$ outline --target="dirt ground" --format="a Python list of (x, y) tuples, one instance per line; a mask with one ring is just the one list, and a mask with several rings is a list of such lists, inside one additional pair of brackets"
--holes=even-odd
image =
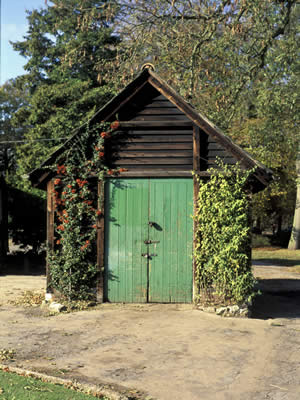
[[(242, 319), (224, 318), (195, 310), (192, 305), (129, 305), (103, 304), (93, 310), (47, 317), (40, 308), (25, 308), (12, 305), (8, 301), (16, 297), (24, 290), (37, 290), (45, 287), (45, 277), (41, 275), (10, 275), (1, 274), (0, 281), (0, 349), (15, 349), (15, 361), (6, 362), (19, 367), (95, 384), (112, 384), (122, 388), (139, 391), (153, 398), (163, 400), (263, 400), (300, 400), (300, 291), (300, 280), (294, 284), (294, 292), (286, 292), (281, 284), (282, 292), (267, 290), (253, 305), (253, 319)], [(266, 279), (260, 283), (271, 288), (283, 281), (298, 281), (297, 277), (291, 277), (286, 269), (280, 272), (275, 266), (273, 283), (269, 268), (264, 272), (264, 266), (255, 266), (255, 274), (261, 277), (266, 273)]]

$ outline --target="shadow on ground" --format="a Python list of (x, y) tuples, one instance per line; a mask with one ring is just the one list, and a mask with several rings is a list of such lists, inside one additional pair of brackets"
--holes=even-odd
[(292, 291), (285, 292), (281, 291), (282, 292), (262, 292), (262, 294), (257, 296), (254, 301), (252, 307), (252, 318), (261, 319), (286, 318), (291, 319), (300, 318), (300, 292)]
[(260, 260), (252, 259), (253, 265), (262, 266), (270, 266), (275, 267), (288, 268), (296, 266), (300, 264), (300, 259), (291, 260), (287, 259), (277, 258), (273, 258), (275, 259), (258, 259)]
[(45, 275), (46, 268), (45, 263), (45, 254), (38, 255), (29, 253), (17, 252), (10, 254), (0, 261), (0, 276), (7, 275), (22, 275), (26, 276), (39, 275)]

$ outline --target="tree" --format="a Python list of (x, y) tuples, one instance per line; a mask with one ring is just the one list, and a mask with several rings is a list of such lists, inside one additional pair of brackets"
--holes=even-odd
[(17, 84), (16, 80), (9, 80), (0, 87), (0, 171), (5, 177), (7, 181), (11, 183), (14, 178), (16, 169), (15, 148), (15, 141), (23, 139), (24, 129), (14, 127), (12, 123), (13, 115), (17, 112), (20, 107), (24, 107), (27, 103), (26, 93)]
[(292, 229), (291, 236), (288, 247), (291, 250), (299, 250), (300, 248), (300, 143), (297, 145), (299, 146), (298, 151), (296, 164), (297, 176), (297, 189), (296, 200), (294, 216)]
[(18, 82), (30, 93), (30, 101), (16, 113), (13, 119), (15, 126), (27, 127), (25, 138), (29, 142), (17, 147), (19, 174), (23, 175), (39, 165), (57, 146), (77, 128), (91, 117), (112, 95), (113, 89), (103, 78), (106, 60), (112, 60), (115, 55), (114, 46), (119, 40), (111, 28), (115, 9), (110, 1), (80, 0), (55, 0), (47, 2), (47, 8), (28, 12), (29, 29), (23, 41), (13, 43), (14, 49), (29, 60), (24, 68), (28, 73), (18, 78)]
[(137, 68), (147, 60), (152, 61), (159, 73), (187, 99), (218, 125), (239, 144), (261, 161), (274, 170), (275, 180), (266, 193), (258, 195), (254, 201), (256, 210), (264, 208), (263, 217), (275, 213), (279, 221), (283, 215), (291, 215), (294, 201), (295, 189), (295, 162), (298, 137), (299, 115), (297, 100), (299, 89), (299, 61), (297, 45), (299, 32), (297, 0), (278, 1), (274, 0), (220, 0), (216, 1), (204, 0), (200, 2), (195, 0), (137, 0), (122, 2), (119, 27), (120, 34), (126, 37), (127, 41), (123, 40), (120, 50), (121, 68), (123, 72), (122, 78), (134, 73)]

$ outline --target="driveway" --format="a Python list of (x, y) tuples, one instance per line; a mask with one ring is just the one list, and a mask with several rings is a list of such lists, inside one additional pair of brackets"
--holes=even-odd
[[(167, 400), (263, 400), (299, 400), (300, 384), (300, 299), (297, 293), (292, 296), (273, 295), (269, 293), (262, 295), (254, 305), (254, 319), (223, 318), (196, 310), (190, 305), (136, 305), (108, 304), (100, 305), (94, 310), (46, 317), (39, 308), (23, 308), (7, 303), (21, 283), (12, 275), (0, 276), (0, 348), (16, 350), (15, 360), (7, 363), (23, 368), (94, 384), (110, 384), (137, 397), (139, 392), (156, 399)], [(37, 289), (44, 286), (44, 276), (22, 276), (23, 283), (31, 279), (31, 289)]]

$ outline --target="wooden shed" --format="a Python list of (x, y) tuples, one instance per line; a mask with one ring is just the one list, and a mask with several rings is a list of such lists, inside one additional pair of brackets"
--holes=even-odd
[[(103, 182), (97, 182), (98, 192), (105, 192), (104, 216), (99, 221), (97, 247), (97, 262), (99, 270), (98, 283), (98, 301), (123, 302), (193, 302), (194, 278), (192, 253), (193, 249), (193, 221), (191, 217), (197, 195), (197, 183), (191, 172), (194, 171), (199, 177), (209, 177), (208, 169), (215, 165), (216, 156), (229, 164), (235, 164), (238, 160), (245, 169), (256, 167), (251, 183), (253, 192), (261, 190), (267, 185), (271, 178), (270, 172), (229, 139), (212, 123), (189, 104), (153, 71), (147, 67), (130, 84), (108, 103), (94, 116), (92, 121), (120, 121), (119, 134), (109, 141), (106, 151), (110, 156), (109, 162), (112, 167), (121, 167), (127, 170), (119, 176), (106, 176)], [(53, 202), (51, 193), (54, 177), (52, 172), (45, 170), (45, 166), (54, 162), (65, 150), (73, 145), (76, 138), (81, 132), (80, 128), (78, 132), (37, 169), (30, 174), (31, 181), (37, 187), (48, 190), (48, 245), (53, 248), (54, 232), (53, 224), (54, 218)]]

